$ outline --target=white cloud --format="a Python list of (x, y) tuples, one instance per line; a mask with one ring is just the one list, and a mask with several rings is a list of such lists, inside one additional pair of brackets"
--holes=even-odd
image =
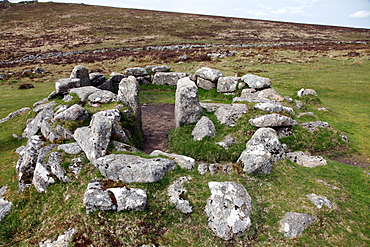
[(360, 19), (365, 18), (369, 18), (370, 16), (370, 11), (359, 10), (361, 11), (357, 11), (357, 12), (350, 15), (348, 16), (351, 18), (358, 18)]
[(303, 9), (302, 5), (301, 7), (291, 7), (281, 8), (275, 11), (271, 11), (271, 13), (276, 15), (291, 14), (298, 14), (303, 12), (302, 7)]

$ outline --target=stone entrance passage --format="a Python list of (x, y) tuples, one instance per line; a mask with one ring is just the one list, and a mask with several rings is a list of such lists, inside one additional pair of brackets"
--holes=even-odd
[(142, 117), (142, 125), (143, 135), (145, 139), (143, 146), (143, 152), (150, 153), (154, 150), (166, 151), (168, 147), (168, 134), (171, 129), (175, 128), (175, 121), (174, 110), (175, 106), (172, 104), (158, 104), (154, 105), (144, 104), (141, 109)]

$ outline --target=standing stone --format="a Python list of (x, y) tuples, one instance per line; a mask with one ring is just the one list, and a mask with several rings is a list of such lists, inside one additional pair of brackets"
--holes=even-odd
[(176, 127), (179, 127), (183, 125), (191, 124), (195, 124), (200, 118), (203, 110), (198, 100), (198, 89), (194, 82), (187, 77), (179, 80), (177, 84), (176, 96), (175, 103), (175, 117)]
[(215, 127), (213, 123), (208, 117), (204, 116), (197, 122), (197, 123), (195, 127), (192, 132), (193, 139), (197, 141), (201, 141), (204, 137), (214, 137), (216, 132)]
[(73, 88), (77, 88), (81, 86), (81, 84), (80, 79), (76, 78), (61, 78), (63, 79), (59, 79), (55, 84), (56, 91), (54, 93), (64, 95), (69, 93), (69, 90)]
[(244, 114), (248, 112), (247, 106), (244, 104), (233, 104), (231, 105), (224, 105), (220, 107), (216, 110), (215, 115), (220, 122), (222, 124), (228, 127), (232, 127), (236, 125), (237, 120)]
[(317, 218), (306, 214), (293, 212), (289, 212), (287, 213), (286, 213), (283, 219), (279, 221), (280, 225), (280, 227), (279, 231), (283, 233), (285, 237), (291, 238), (295, 238), (309, 226), (309, 225)]
[(79, 65), (75, 67), (74, 68), (70, 76), (71, 79), (75, 79), (76, 78), (80, 79), (80, 85), (81, 87), (86, 86), (91, 86), (91, 82), (90, 80), (89, 73), (88, 69), (85, 66)]
[(207, 204), (205, 210), (208, 217), (208, 224), (217, 236), (225, 240), (230, 240), (242, 234), (251, 227), (251, 220), (250, 218), (252, 207), (251, 197), (242, 185), (234, 182), (209, 182), (208, 185), (212, 193), (211, 197), (207, 200)]
[(261, 89), (270, 87), (271, 83), (270, 79), (250, 74), (245, 74), (247, 75), (242, 76), (241, 80), (246, 83), (249, 87), (250, 88)]
[(218, 79), (217, 86), (217, 92), (220, 93), (233, 93), (236, 91), (239, 79), (241, 78), (239, 77), (234, 77), (231, 76), (227, 77), (221, 77)]

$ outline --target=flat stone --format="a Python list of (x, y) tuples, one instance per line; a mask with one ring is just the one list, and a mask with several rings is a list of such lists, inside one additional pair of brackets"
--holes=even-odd
[(182, 155), (171, 153), (167, 153), (159, 150), (155, 150), (149, 155), (152, 156), (164, 156), (174, 160), (176, 164), (177, 164), (181, 167), (186, 169), (191, 170), (193, 169), (196, 163), (195, 159)]
[(249, 120), (249, 124), (250, 124), (257, 127), (284, 127), (298, 125), (298, 122), (293, 119), (289, 117), (278, 114), (272, 113), (274, 114), (263, 115), (255, 117)]
[(231, 105), (221, 106), (216, 110), (215, 115), (220, 122), (222, 124), (228, 127), (232, 127), (236, 125), (237, 121), (243, 114), (247, 113), (248, 110), (246, 105), (244, 104), (233, 104)]
[(301, 166), (313, 168), (320, 165), (327, 165), (327, 162), (323, 157), (319, 156), (312, 156), (301, 151), (297, 151), (295, 152), (291, 152), (286, 154), (286, 157), (290, 159), (291, 161), (296, 163)]
[(301, 213), (291, 212), (287, 212), (289, 213), (286, 213), (283, 219), (279, 221), (280, 227), (279, 231), (283, 233), (285, 237), (291, 238), (295, 238), (301, 233), (308, 228), (308, 226), (317, 218), (310, 215), (309, 215)]

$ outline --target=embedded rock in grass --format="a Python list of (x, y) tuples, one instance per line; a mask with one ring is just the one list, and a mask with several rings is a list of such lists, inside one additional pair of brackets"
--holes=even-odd
[(210, 198), (207, 200), (207, 204), (205, 210), (208, 217), (208, 224), (217, 236), (225, 240), (230, 240), (242, 234), (251, 227), (251, 221), (250, 217), (252, 208), (252, 203), (251, 198), (245, 188), (240, 184), (233, 182), (209, 182), (208, 184), (212, 194)]
[(134, 76), (130, 76), (127, 78), (122, 79), (122, 80), (119, 85), (118, 97), (118, 101), (119, 101), (130, 107), (136, 117), (138, 126), (140, 130), (142, 125), (141, 122), (141, 106), (139, 98), (139, 85), (135, 77)]
[(293, 119), (289, 117), (273, 113), (275, 114), (271, 114), (259, 116), (252, 118), (249, 120), (249, 124), (250, 124), (256, 127), (285, 127), (289, 126), (298, 125), (298, 122)]
[(175, 204), (176, 208), (180, 210), (182, 213), (187, 214), (192, 212), (192, 208), (188, 200), (185, 200), (183, 197), (186, 192), (187, 192), (185, 188), (184, 187), (184, 183), (193, 179), (190, 177), (181, 177), (175, 181), (174, 182), (174, 183), (169, 186), (167, 190), (167, 195), (170, 196), (170, 200), (169, 198), (170, 203)]
[(206, 67), (201, 67), (203, 68), (199, 69), (195, 72), (195, 76), (198, 77), (200, 77), (206, 80), (210, 81), (214, 83), (217, 83), (218, 79), (223, 76), (222, 72), (218, 71), (220, 70), (213, 69)]
[(220, 93), (233, 93), (236, 91), (239, 79), (241, 78), (239, 77), (227, 76), (229, 77), (221, 77), (218, 79), (217, 88), (217, 92)]
[(285, 99), (272, 88), (271, 87), (269, 88), (265, 88), (261, 90), (257, 90), (253, 88), (251, 88), (243, 89), (241, 93), (240, 98), (236, 98), (232, 101), (239, 101), (258, 102), (263, 103), (265, 102), (282, 101)]
[(312, 133), (318, 128), (330, 128), (328, 129), (333, 128), (327, 123), (329, 122), (318, 121), (314, 121), (316, 122), (310, 122), (302, 123), (301, 126), (308, 130), (308, 131)]
[(302, 112), (304, 113), (300, 113), (296, 116), (299, 118), (306, 116), (315, 116), (313, 112)]
[(147, 194), (145, 190), (135, 188), (131, 188), (127, 189), (126, 187), (123, 187), (119, 188), (108, 188), (107, 191), (112, 193), (115, 200), (117, 205), (117, 212), (120, 212), (125, 210), (144, 211), (146, 207), (147, 203)]
[(215, 115), (220, 122), (222, 124), (228, 127), (232, 127), (236, 125), (237, 120), (244, 114), (248, 112), (247, 106), (244, 104), (231, 104), (233, 105), (228, 105), (222, 106), (217, 109), (215, 113)]
[(116, 141), (112, 141), (111, 143), (112, 143), (114, 149), (118, 151), (124, 152), (128, 152), (135, 153), (140, 152), (140, 150), (134, 147), (124, 143)]
[(161, 155), (169, 158), (175, 160), (173, 161), (181, 167), (186, 169), (191, 170), (193, 169), (196, 163), (195, 159), (182, 155), (175, 154), (171, 153), (167, 153), (159, 150), (154, 150), (151, 154), (150, 152), (150, 156), (159, 156)]
[(194, 82), (187, 77), (178, 80), (177, 85), (175, 103), (175, 117), (176, 127), (179, 127), (185, 125), (191, 124), (195, 124), (200, 118), (203, 110), (199, 103), (198, 98), (198, 89)]
[(117, 210), (117, 206), (112, 200), (110, 196), (108, 191), (104, 189), (100, 181), (94, 179), (89, 182), (86, 192), (84, 193), (84, 197), (83, 201), (86, 207), (86, 213), (88, 214), (98, 210), (107, 211), (113, 211)]
[(303, 105), (302, 101), (295, 101), (296, 105), (296, 106), (298, 109), (302, 109), (303, 107)]
[(196, 85), (200, 88), (204, 89), (205, 90), (210, 90), (217, 87), (216, 83), (213, 83), (212, 81), (205, 79), (201, 77), (198, 77), (196, 81)]
[(283, 219), (279, 221), (280, 225), (280, 227), (279, 231), (283, 233), (285, 237), (291, 238), (295, 238), (302, 232), (307, 229), (310, 224), (317, 218), (306, 214), (293, 212), (289, 212), (287, 213), (286, 213)]
[(95, 164), (96, 166), (104, 177), (117, 181), (119, 180), (124, 181), (130, 183), (134, 182), (141, 183), (153, 183), (161, 180), (168, 171), (175, 169), (175, 164), (173, 160), (163, 158), (159, 158), (147, 159), (136, 156), (124, 154), (112, 154), (100, 158), (96, 160)]
[(139, 67), (134, 67), (136, 68), (128, 68), (125, 70), (125, 74), (128, 76), (140, 77), (147, 76), (148, 74), (147, 70), (143, 68)]
[(51, 108), (47, 107), (37, 114), (36, 117), (29, 122), (28, 123), (22, 135), (23, 138), (29, 138), (37, 133), (40, 129), (42, 123), (45, 119), (49, 119), (53, 116), (54, 112)]
[(55, 120), (76, 121), (83, 121), (87, 119), (89, 115), (89, 113), (84, 108), (77, 104), (75, 104), (73, 105), (64, 111), (61, 112), (54, 117)]
[(24, 107), (26, 108), (22, 108), (14, 112), (8, 114), (7, 117), (0, 119), (0, 123), (6, 122), (7, 121), (12, 118), (13, 118), (22, 113), (28, 111), (32, 109), (28, 107)]
[(172, 68), (166, 65), (154, 66), (156, 65), (148, 65), (146, 68), (146, 70), (156, 73), (157, 72), (169, 72), (171, 69)]
[(197, 122), (197, 123), (195, 127), (192, 132), (193, 139), (197, 141), (201, 141), (204, 137), (214, 137), (216, 132), (215, 127), (213, 123), (208, 117), (204, 116)]
[(242, 75), (241, 80), (247, 84), (249, 88), (261, 89), (270, 87), (271, 83), (270, 79), (268, 78), (258, 76), (250, 74), (247, 74), (243, 76)]
[(71, 79), (76, 79), (74, 78), (80, 79), (80, 86), (82, 87), (87, 86), (91, 86), (91, 81), (90, 81), (88, 69), (84, 66), (80, 65), (76, 66), (75, 66), (71, 73), (70, 78)]
[(80, 79), (74, 78), (76, 79), (66, 78), (61, 78), (63, 79), (59, 79), (55, 84), (55, 94), (62, 95), (64, 95), (69, 93), (70, 89), (75, 88), (77, 88), (81, 86), (80, 81)]
[(311, 89), (305, 89), (303, 88), (297, 92), (297, 96), (300, 97), (308, 95), (311, 95), (318, 96), (315, 90)]
[(238, 142), (232, 137), (233, 136), (228, 135), (221, 141), (216, 143), (218, 145), (222, 147), (226, 150), (229, 150), (227, 149)]
[(61, 150), (68, 154), (78, 154), (82, 152), (83, 151), (77, 142), (73, 142), (75, 143), (71, 143), (58, 145), (58, 150)]
[(312, 156), (309, 154), (305, 154), (305, 153), (301, 151), (297, 151), (295, 152), (291, 152), (286, 154), (286, 157), (290, 159), (291, 161), (296, 163), (299, 165), (312, 168), (321, 165), (327, 165), (327, 162), (323, 157), (319, 156)]
[(275, 130), (270, 128), (259, 128), (255, 133), (250, 140), (246, 143), (246, 150), (243, 151), (238, 160), (237, 163), (241, 163), (243, 167), (243, 171), (249, 174), (267, 174), (271, 173), (273, 163), (281, 159), (285, 158), (284, 149), (279, 140), (277, 134)]
[(259, 91), (257, 91), (257, 96), (258, 98), (274, 100), (275, 101), (283, 101), (284, 99), (281, 95), (274, 90), (274, 88), (270, 87), (271, 88), (266, 88)]
[(32, 184), (32, 180), (39, 154), (41, 148), (44, 143), (40, 136), (31, 136), (28, 140), (26, 147), (21, 151), (19, 155), (20, 155), (16, 165), (16, 170), (18, 174), (18, 189), (19, 193), (30, 186)]
[(316, 206), (320, 209), (321, 208), (324, 206), (326, 206), (331, 209), (332, 208), (332, 204), (327, 198), (320, 196), (319, 196), (315, 194), (307, 194), (306, 197)]
[(73, 235), (77, 233), (77, 229), (71, 228), (58, 237), (57, 240), (53, 241), (50, 239), (47, 240), (39, 243), (39, 247), (68, 247)]
[(157, 85), (165, 85), (176, 86), (179, 79), (186, 77), (186, 73), (180, 72), (159, 72), (155, 73), (152, 84)]
[(11, 211), (12, 207), (12, 203), (3, 199), (3, 195), (5, 194), (7, 188), (8, 187), (4, 186), (0, 188), (0, 221), (6, 217)]
[(100, 90), (93, 93), (88, 96), (88, 101), (91, 106), (95, 107), (99, 107), (103, 104), (107, 104), (112, 102), (117, 101), (117, 95), (110, 91), (104, 90)]
[(73, 94), (77, 94), (80, 99), (81, 102), (84, 102), (88, 99), (89, 95), (90, 95), (98, 91), (100, 91), (101, 90), (93, 86), (86, 86), (84, 87), (74, 88), (69, 91), (70, 94), (75, 93)]

